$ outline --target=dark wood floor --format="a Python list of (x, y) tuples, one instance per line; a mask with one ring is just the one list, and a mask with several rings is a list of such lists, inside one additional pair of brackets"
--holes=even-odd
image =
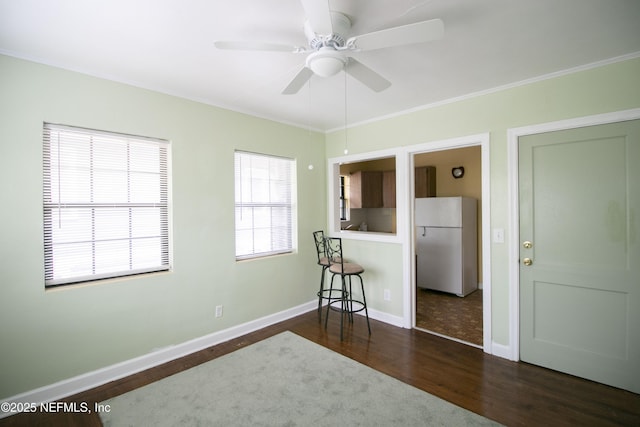
[[(149, 370), (96, 388), (71, 397), (67, 401), (94, 403), (110, 398), (241, 348), (286, 330), (290, 331), (398, 379), (474, 412), (509, 426), (533, 426), (542, 425), (565, 426), (640, 426), (640, 395), (631, 393), (523, 363), (517, 363), (485, 354), (479, 349), (415, 330), (397, 328), (380, 322), (372, 321), (372, 336), (367, 336), (365, 320), (356, 315), (355, 323), (345, 330), (345, 341), (339, 342), (339, 315), (331, 316), (327, 332), (319, 323), (315, 311), (297, 317)], [(64, 414), (20, 414), (0, 420), (0, 426), (101, 426), (98, 414), (74, 415)]]

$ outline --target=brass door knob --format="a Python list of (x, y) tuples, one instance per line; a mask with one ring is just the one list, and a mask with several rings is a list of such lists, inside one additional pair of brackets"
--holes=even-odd
[(523, 246), (525, 249), (529, 249), (533, 247), (532, 242), (528, 241), (524, 241), (526, 242), (523, 242)]
[(523, 264), (526, 266), (528, 266), (532, 265), (533, 262), (532, 259), (528, 258), (524, 258), (523, 260)]

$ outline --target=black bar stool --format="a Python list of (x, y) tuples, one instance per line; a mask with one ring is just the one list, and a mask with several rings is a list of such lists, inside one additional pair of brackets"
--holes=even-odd
[[(326, 237), (325, 242), (326, 248), (325, 252), (330, 262), (329, 270), (332, 274), (331, 282), (329, 290), (330, 294), (333, 289), (333, 280), (337, 274), (341, 277), (341, 298), (338, 300), (330, 300), (327, 309), (327, 314), (325, 320), (325, 328), (327, 327), (329, 311), (332, 309), (341, 312), (341, 323), (340, 339), (343, 340), (343, 324), (345, 314), (353, 323), (353, 313), (364, 311), (365, 313), (369, 335), (371, 335), (371, 331), (364, 287), (361, 275), (364, 271), (364, 268), (358, 264), (344, 261), (341, 238)], [(352, 276), (357, 276), (360, 281), (362, 301), (355, 299), (352, 290)]]
[(334, 300), (340, 300), (342, 297), (339, 289), (332, 290), (332, 289), (324, 289), (325, 274), (326, 270), (330, 267), (329, 258), (326, 253), (326, 249), (324, 232), (322, 230), (313, 232), (313, 236), (317, 254), (317, 263), (321, 268), (321, 274), (320, 287), (317, 294), (318, 298), (318, 316), (319, 322), (321, 321), (322, 305), (323, 300), (327, 300), (329, 303)]

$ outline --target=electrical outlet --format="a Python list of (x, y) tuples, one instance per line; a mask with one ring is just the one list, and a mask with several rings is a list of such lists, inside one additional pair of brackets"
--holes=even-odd
[(224, 316), (223, 315), (223, 306), (221, 305), (219, 305), (215, 307), (215, 316), (216, 318)]
[(390, 301), (391, 299), (390, 291), (389, 289), (385, 289), (384, 292), (384, 300), (386, 301)]

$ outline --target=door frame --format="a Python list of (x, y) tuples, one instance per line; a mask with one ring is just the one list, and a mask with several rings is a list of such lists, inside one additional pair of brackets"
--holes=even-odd
[(409, 146), (404, 150), (402, 162), (408, 166), (405, 172), (408, 185), (404, 185), (405, 199), (410, 207), (405, 212), (404, 223), (409, 225), (405, 231), (406, 235), (405, 244), (403, 250), (405, 282), (404, 291), (404, 308), (405, 328), (415, 328), (416, 316), (416, 293), (415, 254), (415, 217), (414, 213), (415, 205), (414, 199), (415, 189), (415, 171), (414, 158), (416, 154), (455, 149), (473, 146), (480, 146), (481, 152), (482, 222), (479, 226), (482, 231), (482, 243), (483, 273), (482, 277), (483, 295), (483, 351), (493, 355), (492, 334), (491, 261), (490, 223), (491, 217), (490, 178), (491, 174), (490, 153), (490, 133), (482, 133)]
[(509, 350), (508, 358), (515, 361), (520, 360), (520, 350), (519, 346), (520, 340), (519, 330), (520, 322), (520, 313), (519, 292), (520, 288), (519, 267), (520, 240), (519, 231), (519, 148), (518, 141), (521, 136), (538, 134), (555, 131), (573, 129), (583, 127), (640, 119), (640, 108), (587, 116), (508, 129), (507, 134), (507, 146), (508, 162), (507, 166), (509, 217), (508, 261), (509, 269), (508, 273), (509, 281)]

